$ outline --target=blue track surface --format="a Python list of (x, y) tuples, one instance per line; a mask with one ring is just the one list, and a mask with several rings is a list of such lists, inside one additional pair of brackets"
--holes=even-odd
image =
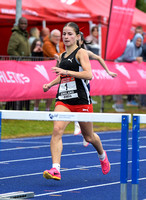
[[(51, 137), (41, 137), (17, 139), (2, 140), (0, 154), (0, 194), (8, 192), (23, 191), (27, 192), (32, 191), (35, 193), (35, 200), (47, 200), (51, 199), (70, 200), (120, 200), (120, 159), (121, 137), (121, 133), (116, 131), (114, 132), (103, 132), (99, 133), (104, 148), (107, 152), (111, 165), (111, 172), (107, 175), (103, 175), (101, 171), (99, 159), (96, 152), (92, 146), (84, 147), (82, 143), (82, 136), (64, 135), (63, 140), (64, 146), (62, 155), (61, 170), (61, 174), (62, 178), (61, 181), (47, 180), (43, 178), (42, 174), (44, 170), (51, 168), (50, 141)], [(139, 186), (139, 200), (143, 200), (146, 199), (146, 147), (146, 130), (140, 130), (140, 163)], [(131, 165), (132, 145), (131, 132), (129, 138), (129, 146), (128, 185), (128, 199), (131, 200)]]

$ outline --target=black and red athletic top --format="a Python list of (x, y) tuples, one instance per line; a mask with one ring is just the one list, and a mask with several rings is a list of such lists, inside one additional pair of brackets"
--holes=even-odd
[[(87, 85), (87, 80), (81, 79), (76, 78), (68, 75), (62, 75), (60, 76), (61, 80), (56, 97), (56, 101), (61, 101), (66, 104), (73, 105), (84, 105), (91, 104), (91, 100), (89, 92)], [(61, 63), (60, 61), (59, 67), (65, 70), (69, 70), (78, 72), (83, 71), (83, 69), (81, 65), (77, 59), (76, 58), (76, 54), (80, 48), (79, 46), (78, 48), (73, 51), (69, 56), (65, 58), (64, 55), (65, 57), (66, 52), (63, 53), (61, 59)]]

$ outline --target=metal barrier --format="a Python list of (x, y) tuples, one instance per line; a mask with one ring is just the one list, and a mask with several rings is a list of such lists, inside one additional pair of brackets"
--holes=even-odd
[(50, 60), (54, 60), (54, 58), (50, 57), (39, 57), (25, 56), (8, 56), (4, 55), (6, 56), (0, 55), (0, 60), (3, 61), (1, 60), (6, 61), (10, 60), (11, 62), (11, 60), (22, 61), (43, 61), (46, 60), (44, 61)]
[[(50, 57), (38, 57), (34, 56), (36, 57), (28, 56), (14, 56), (0, 55), (0, 61), (10, 61), (14, 60), (22, 62), (20, 61), (45, 61), (54, 60), (54, 58)], [(29, 99), (28, 101), (16, 101), (4, 102), (0, 102), (0, 109), (11, 110), (11, 109), (14, 110), (21, 110), (21, 107), (25, 107), (26, 110), (30, 110), (29, 107), (30, 107), (29, 103)]]

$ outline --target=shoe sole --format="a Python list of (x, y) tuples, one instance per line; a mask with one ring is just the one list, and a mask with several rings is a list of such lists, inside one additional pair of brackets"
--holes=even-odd
[(53, 176), (49, 173), (48, 172), (44, 172), (43, 175), (43, 177), (47, 179), (51, 179), (58, 180), (58, 181), (62, 179), (56, 176)]
[(74, 134), (75, 136), (81, 134), (81, 131), (76, 134)]
[(86, 147), (89, 145), (89, 142), (84, 142), (83, 140), (83, 146)]
[(102, 173), (105, 175), (109, 173), (111, 169), (111, 166), (109, 161), (109, 166), (110, 168), (108, 172), (106, 173)]

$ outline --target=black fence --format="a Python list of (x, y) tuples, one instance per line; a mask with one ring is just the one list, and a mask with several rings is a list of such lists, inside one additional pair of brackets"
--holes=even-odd
[(11, 60), (22, 61), (41, 61), (54, 60), (54, 58), (48, 57), (38, 57), (34, 56), (36, 57), (28, 56), (6, 56), (0, 55), (0, 59), (1, 61), (4, 60), (2, 61), (8, 60), (6, 61), (10, 60), (11, 62)]

